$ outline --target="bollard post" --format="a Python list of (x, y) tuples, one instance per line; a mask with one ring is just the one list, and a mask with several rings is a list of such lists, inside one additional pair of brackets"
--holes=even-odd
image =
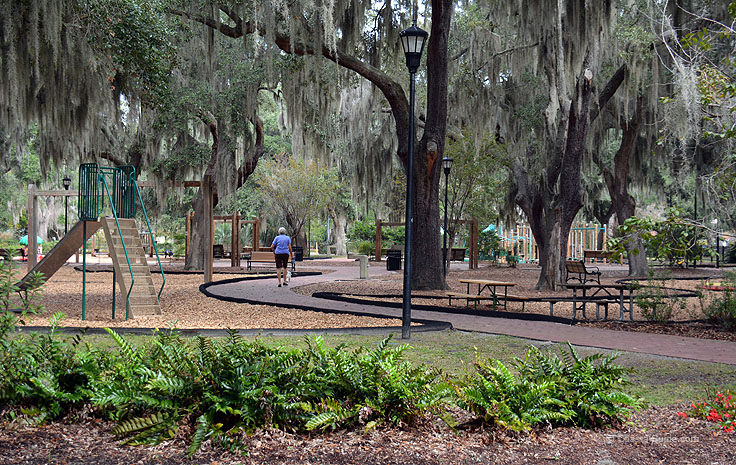
[(360, 267), (360, 279), (367, 279), (368, 277), (368, 256), (366, 255), (355, 255), (356, 259), (354, 260), (359, 261)]

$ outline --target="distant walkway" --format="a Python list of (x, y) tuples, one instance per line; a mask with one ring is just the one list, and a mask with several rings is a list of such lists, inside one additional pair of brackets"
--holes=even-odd
[[(558, 342), (569, 342), (574, 345), (643, 353), (680, 358), (736, 365), (736, 343), (732, 342), (647, 333), (609, 330), (589, 327), (556, 323), (456, 314), (417, 310), (412, 310), (412, 319), (449, 322), (455, 329), (512, 336), (536, 340)], [(307, 268), (326, 271), (323, 275), (298, 277), (293, 279), (290, 287), (277, 288), (275, 279), (252, 280), (212, 285), (207, 288), (209, 293), (222, 298), (230, 298), (273, 306), (302, 307), (357, 314), (401, 318), (401, 309), (328, 300), (300, 295), (292, 291), (293, 287), (328, 281), (355, 280), (359, 278), (358, 266), (330, 266), (326, 259), (323, 266), (317, 261), (308, 264)], [(369, 278), (388, 273), (384, 264), (377, 264), (369, 267)]]

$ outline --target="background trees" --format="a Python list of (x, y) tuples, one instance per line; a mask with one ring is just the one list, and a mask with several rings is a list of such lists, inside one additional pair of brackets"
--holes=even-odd
[[(354, 1), (326, 5), (309, 2), (187, 2), (174, 0), (64, 1), (49, 3), (36, 0), (3, 5), (0, 26), (0, 168), (19, 179), (25, 154), (35, 151), (42, 174), (83, 160), (133, 164), (159, 187), (147, 197), (170, 217), (178, 216), (190, 202), (198, 213), (202, 203), (196, 192), (172, 187), (175, 182), (213, 176), (219, 211), (244, 208), (257, 215), (257, 186), (246, 183), (261, 158), (283, 153), (326, 168), (343, 188), (318, 216), (330, 217), (334, 237), (340, 237), (353, 211), (363, 220), (380, 217), (401, 221), (408, 138), (408, 103), (403, 87), (408, 81), (396, 35), (414, 16), (431, 34), (418, 80), (416, 167), (416, 250), (413, 287), (445, 287), (440, 264), (442, 155), (456, 158), (449, 188), (451, 217), (475, 216), (483, 220), (528, 218), (541, 251), (539, 287), (559, 285), (568, 229), (585, 204), (587, 213), (597, 211), (595, 200), (622, 223), (643, 203), (694, 206), (693, 193), (707, 199), (708, 218), (733, 219), (734, 165), (733, 15), (735, 2), (682, 1), (676, 2), (617, 1), (455, 2), (436, 0), (416, 11), (413, 4)], [(629, 255), (632, 275), (645, 272), (643, 256)], [(201, 267), (201, 247), (187, 261), (188, 267)], [(201, 234), (197, 215), (192, 240), (195, 245)], [(508, 191), (498, 170), (507, 169)], [(706, 220), (702, 201), (698, 219)]]

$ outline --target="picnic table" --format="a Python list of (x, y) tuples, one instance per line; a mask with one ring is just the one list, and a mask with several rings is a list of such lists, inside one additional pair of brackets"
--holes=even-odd
[[(572, 299), (573, 307), (573, 314), (572, 319), (576, 320), (576, 312), (581, 309), (583, 318), (586, 318), (586, 304), (596, 304), (596, 319), (600, 321), (600, 307), (603, 306), (605, 311), (605, 320), (608, 316), (608, 304), (619, 304), (620, 310), (620, 315), (619, 320), (623, 321), (624, 317), (624, 313), (629, 313), (630, 320), (633, 321), (633, 291), (638, 287), (630, 284), (620, 283), (605, 284), (589, 283), (567, 283), (566, 287), (573, 290), (573, 295)], [(626, 308), (626, 301), (628, 298), (628, 311)]]
[(470, 292), (470, 285), (477, 285), (477, 294), (474, 296), (482, 296), (484, 291), (488, 290), (489, 298), (493, 300), (493, 307), (494, 311), (501, 297), (497, 289), (503, 287), (503, 306), (506, 310), (508, 296), (507, 292), (508, 288), (517, 285), (514, 283), (508, 282), (494, 281), (479, 279), (460, 279), (459, 282), (467, 285), (467, 296), (473, 296)]

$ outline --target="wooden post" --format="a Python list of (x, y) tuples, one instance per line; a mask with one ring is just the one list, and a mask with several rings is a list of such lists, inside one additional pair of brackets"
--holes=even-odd
[(257, 251), (260, 243), (259, 235), (260, 227), (260, 221), (258, 217), (253, 217), (254, 222), (253, 227), (253, 246), (252, 251)]
[(479, 237), (478, 222), (476, 218), (471, 219), (470, 236), (470, 250), (469, 265), (470, 269), (477, 269), (479, 266), (479, 244), (478, 246)]
[(376, 241), (375, 260), (379, 262), (381, 261), (382, 251), (382, 244), (381, 240), (382, 236), (382, 231), (381, 220), (377, 218), (376, 221)]
[(213, 251), (214, 235), (213, 212), (213, 203), (211, 183), (211, 175), (208, 174), (204, 176), (201, 187), (202, 188), (204, 207), (204, 235), (203, 239), (204, 255), (204, 283), (208, 283), (212, 281), (213, 271)]
[(239, 242), (239, 215), (236, 211), (232, 214), (231, 225), (231, 266), (235, 267), (239, 266)]
[(38, 206), (36, 194), (36, 188), (34, 184), (29, 184), (28, 189), (27, 234), (27, 245), (28, 249), (27, 260), (28, 271), (30, 272), (37, 262), (37, 208)]
[(191, 223), (191, 212), (188, 211), (186, 216), (185, 223), (185, 258), (189, 256), (190, 252), (190, 245)]

